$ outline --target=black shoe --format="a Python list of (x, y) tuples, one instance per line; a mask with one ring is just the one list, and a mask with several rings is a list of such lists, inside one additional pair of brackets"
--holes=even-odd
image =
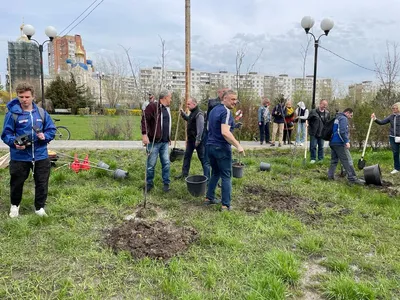
[(170, 187), (169, 184), (164, 184), (163, 187), (163, 192), (169, 192), (170, 191)]
[(274, 147), (275, 145), (275, 143), (271, 143), (271, 145), (269, 146)]

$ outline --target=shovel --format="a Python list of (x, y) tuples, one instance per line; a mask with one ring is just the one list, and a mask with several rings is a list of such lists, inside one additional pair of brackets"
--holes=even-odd
[(364, 157), (366, 149), (369, 136), (372, 125), (372, 124), (374, 120), (371, 117), (371, 119), (368, 130), (365, 143), (363, 149), (362, 155), (358, 162), (358, 169), (360, 170), (364, 169), (366, 163), (364, 159)]

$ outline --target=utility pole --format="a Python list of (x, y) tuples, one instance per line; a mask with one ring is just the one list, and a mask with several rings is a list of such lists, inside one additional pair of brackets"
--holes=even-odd
[(190, 92), (191, 82), (190, 83), (191, 77), (191, 62), (190, 41), (191, 37), (190, 32), (190, 0), (185, 0), (185, 70), (185, 101), (186, 105), (188, 101), (190, 96)]
[(10, 56), (8, 56), (8, 73), (9, 89), (9, 99), (11, 102), (12, 98), (12, 90), (11, 75), (11, 71)]

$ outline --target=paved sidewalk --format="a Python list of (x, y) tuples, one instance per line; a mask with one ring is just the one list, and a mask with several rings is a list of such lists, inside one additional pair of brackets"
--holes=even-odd
[[(81, 140), (70, 140), (66, 141), (54, 140), (49, 144), (48, 148), (57, 150), (80, 149), (117, 149), (121, 150), (134, 149), (142, 149), (144, 148), (141, 141), (113, 141)], [(284, 145), (281, 147), (272, 147), (268, 144), (259, 145), (259, 142), (251, 141), (242, 141), (241, 144), (245, 150), (266, 149), (289, 149), (290, 145)], [(176, 148), (184, 148), (185, 144), (185, 141), (176, 141)], [(10, 148), (5, 144), (0, 141), (0, 150), (7, 150)], [(324, 147), (328, 147), (328, 142), (326, 142)], [(171, 148), (175, 145), (172, 141)], [(296, 146), (291, 145), (292, 149)], [(304, 149), (304, 146), (298, 148)]]

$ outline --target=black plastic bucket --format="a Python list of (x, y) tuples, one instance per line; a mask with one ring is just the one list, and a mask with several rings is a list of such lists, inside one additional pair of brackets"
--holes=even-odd
[(271, 169), (271, 164), (263, 162), (261, 162), (260, 165), (260, 171), (270, 171)]
[(363, 172), (364, 170), (364, 177), (366, 184), (372, 184), (381, 186), (382, 185), (381, 176), (381, 172), (380, 168), (378, 164), (375, 164), (375, 165), (364, 167)]
[(187, 188), (190, 194), (195, 197), (203, 196), (206, 192), (207, 182), (207, 177), (203, 175), (191, 175), (193, 176), (189, 176), (185, 179), (187, 186)]
[(182, 160), (184, 156), (185, 150), (183, 149), (177, 148), (173, 148), (170, 154), (170, 162), (174, 162), (176, 160)]
[(232, 176), (235, 178), (242, 178), (243, 176), (244, 165), (245, 164), (236, 162), (232, 164)]

